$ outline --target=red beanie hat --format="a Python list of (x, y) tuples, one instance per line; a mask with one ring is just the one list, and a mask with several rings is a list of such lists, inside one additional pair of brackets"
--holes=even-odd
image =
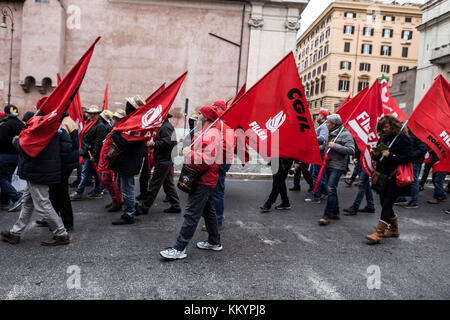
[(209, 106), (204, 106), (200, 108), (200, 112), (209, 120), (211, 121), (215, 121), (218, 117), (217, 108), (213, 107), (215, 106), (211, 106), (207, 105)]
[(0, 118), (2, 118), (6, 117), (5, 113), (4, 112), (0, 112)]
[(223, 101), (216, 101), (212, 104), (215, 106), (217, 106), (221, 108), (223, 112), (224, 111), (227, 109), (226, 103)]

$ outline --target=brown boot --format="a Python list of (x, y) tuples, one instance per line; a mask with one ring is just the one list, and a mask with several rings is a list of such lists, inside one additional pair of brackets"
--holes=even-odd
[(1, 235), (4, 241), (9, 242), (11, 244), (15, 244), (19, 243), (20, 239), (20, 236), (13, 235), (13, 234), (8, 231), (1, 231)]
[(388, 229), (384, 232), (383, 237), (399, 237), (400, 233), (399, 234), (398, 222), (398, 218), (396, 217), (397, 218), (390, 219), (390, 224), (389, 229)]
[(67, 234), (63, 236), (53, 236), (53, 238), (48, 240), (43, 241), (42, 240), (41, 245), (46, 246), (52, 246), (65, 245), (70, 243), (70, 238), (68, 234)]
[(366, 238), (367, 239), (372, 243), (370, 244), (375, 244), (380, 243), (385, 231), (388, 227), (388, 224), (385, 222), (381, 220), (379, 220), (376, 230), (373, 234), (367, 235)]

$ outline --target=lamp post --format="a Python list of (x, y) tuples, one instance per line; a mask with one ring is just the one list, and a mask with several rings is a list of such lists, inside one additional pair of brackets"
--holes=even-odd
[(0, 25), (1, 28), (7, 28), (6, 19), (8, 16), (11, 21), (11, 37), (10, 58), (10, 65), (9, 76), (8, 97), (8, 105), (10, 104), (11, 100), (11, 85), (12, 67), (13, 47), (13, 43), (14, 23), (13, 12), (10, 7), (6, 6), (5, 6), (1, 8), (2, 19), (2, 23)]

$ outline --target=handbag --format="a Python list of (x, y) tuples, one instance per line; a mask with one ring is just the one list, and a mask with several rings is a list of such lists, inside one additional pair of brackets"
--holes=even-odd
[(181, 170), (179, 178), (177, 185), (180, 190), (184, 192), (188, 193), (192, 192), (195, 188), (200, 177), (201, 176), (199, 172), (192, 168), (191, 168), (184, 164)]
[(122, 152), (117, 145), (113, 142), (112, 143), (108, 151), (106, 157), (107, 162), (108, 160), (108, 169), (112, 169), (111, 168), (113, 164), (116, 160), (117, 158)]
[(399, 165), (397, 169), (396, 179), (396, 183), (398, 187), (404, 187), (409, 185), (413, 183), (414, 182), (414, 178), (412, 164), (410, 161), (410, 163), (404, 164)]
[(394, 172), (389, 175), (384, 174), (377, 171), (373, 174), (372, 179), (371, 177), (372, 188), (377, 194), (381, 195), (385, 194), (388, 185), (390, 180), (396, 172), (398, 170), (394, 170)]

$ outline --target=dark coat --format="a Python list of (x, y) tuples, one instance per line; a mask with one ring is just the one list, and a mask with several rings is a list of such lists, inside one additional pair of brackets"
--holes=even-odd
[(49, 144), (35, 157), (33, 158), (29, 156), (20, 148), (19, 139), (16, 140), (15, 146), (19, 151), (18, 172), (18, 176), (22, 179), (29, 181), (30, 183), (42, 185), (51, 185), (61, 183), (61, 147), (65, 153), (69, 150), (65, 150), (66, 145), (60, 145), (61, 133), (57, 132), (53, 137)]
[[(390, 176), (397, 168), (401, 164), (406, 164), (412, 162), (414, 154), (411, 141), (409, 137), (401, 133), (389, 150), (390, 154), (388, 158), (384, 158), (380, 161), (382, 155), (373, 155), (373, 159), (376, 163), (376, 171)], [(391, 197), (402, 196), (409, 196), (411, 191), (410, 185), (405, 187), (398, 187), (396, 184), (396, 175), (394, 174), (390, 180), (386, 194)], [(389, 146), (395, 137), (395, 135), (390, 135), (390, 136), (383, 138), (378, 141), (378, 144), (383, 143)]]
[(17, 154), (17, 150), (12, 143), (12, 139), (16, 136), (18, 136), (24, 127), (24, 123), (16, 117), (8, 117), (0, 123), (0, 154)]
[(81, 147), (81, 151), (80, 155), (85, 159), (89, 159), (89, 155), (88, 150), (90, 152), (98, 164), (98, 162), (100, 157), (100, 153), (103, 143), (111, 128), (105, 121), (100, 118), (93, 126), (90, 130), (83, 135)]
[(425, 155), (427, 151), (427, 146), (424, 142), (419, 139), (412, 133), (410, 133), (410, 137), (412, 144), (414, 156), (413, 154), (413, 163), (416, 164), (422, 164), (424, 160)]
[(138, 175), (142, 166), (144, 156), (146, 153), (146, 147), (144, 141), (134, 141), (132, 142), (125, 140), (119, 133), (115, 132), (110, 136), (121, 152), (117, 158), (110, 168), (119, 174), (126, 176)]
[(64, 130), (61, 130), (61, 167), (63, 174), (67, 174), (78, 167), (79, 161), (79, 153), (78, 149), (79, 145), (78, 130), (74, 130), (70, 135)]
[(166, 118), (164, 122), (158, 131), (155, 139), (155, 143), (153, 147), (154, 151), (154, 160), (158, 162), (165, 161), (172, 161), (171, 157), (172, 149), (176, 146), (177, 142), (171, 139), (174, 131), (174, 128), (168, 119)]

